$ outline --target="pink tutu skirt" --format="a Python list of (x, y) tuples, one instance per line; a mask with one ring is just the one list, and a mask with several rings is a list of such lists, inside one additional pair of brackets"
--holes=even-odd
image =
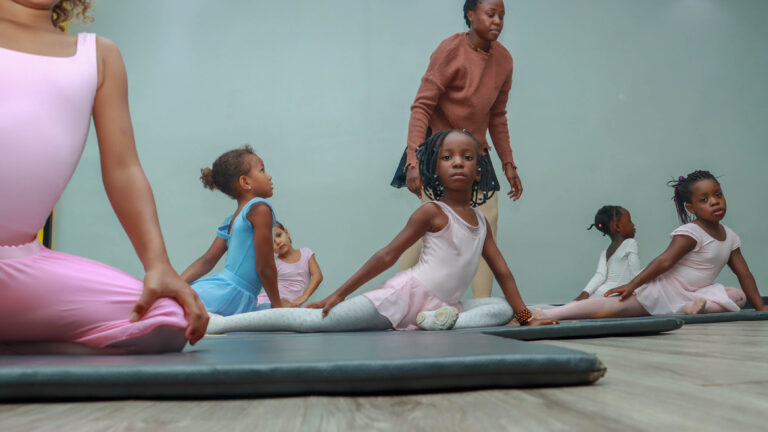
[(372, 302), (379, 313), (384, 316), (391, 322), (394, 329), (399, 330), (419, 330), (415, 319), (420, 311), (433, 311), (445, 306), (453, 306), (463, 313), (463, 307), (461, 303), (452, 304), (446, 302), (435, 295), (416, 277), (411, 270), (404, 270), (386, 281), (380, 287), (363, 294), (367, 298)]
[(728, 295), (723, 285), (718, 283), (700, 287), (695, 287), (688, 284), (681, 278), (672, 272), (668, 272), (640, 287), (636, 292), (636, 297), (640, 304), (652, 315), (662, 315), (683, 314), (683, 306), (699, 297), (718, 304), (728, 311), (737, 312), (740, 308)]
[(128, 274), (104, 264), (76, 256), (49, 250), (36, 242), (16, 246), (0, 246), (0, 343), (17, 342), (77, 342), (88, 346), (100, 348), (129, 339), (134, 339), (149, 333), (161, 325), (184, 329), (188, 326), (182, 308), (173, 300), (166, 298), (158, 299), (139, 322), (132, 323), (128, 320), (131, 310), (143, 291), (143, 282)]

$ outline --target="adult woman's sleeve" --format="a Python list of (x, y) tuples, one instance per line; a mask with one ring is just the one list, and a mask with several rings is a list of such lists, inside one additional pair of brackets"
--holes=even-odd
[(512, 81), (512, 72), (511, 70), (503, 84), (495, 101), (490, 110), (489, 131), (494, 147), (503, 165), (507, 163), (514, 163), (510, 141), (506, 108)]

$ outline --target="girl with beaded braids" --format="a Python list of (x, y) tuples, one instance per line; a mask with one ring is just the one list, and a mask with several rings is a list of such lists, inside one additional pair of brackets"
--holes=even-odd
[[(201, 180), (205, 188), (213, 190), (217, 189), (237, 201), (237, 206), (233, 214), (224, 219), (217, 230), (215, 239), (207, 251), (180, 275), (197, 292), (210, 314), (229, 315), (269, 308), (270, 304), (258, 305), (257, 296), (263, 287), (273, 308), (288, 304), (280, 299), (277, 283), (277, 271), (273, 251), (273, 228), (276, 222), (272, 206), (266, 199), (273, 195), (272, 177), (266, 172), (263, 160), (255, 154), (250, 146), (246, 145), (241, 148), (224, 152), (213, 164), (212, 168), (201, 168)], [(212, 269), (226, 252), (228, 254), (223, 272), (199, 279)]]
[(607, 205), (600, 208), (596, 214), (593, 223), (587, 230), (595, 228), (605, 236), (611, 237), (611, 244), (600, 255), (596, 272), (581, 293), (574, 300), (578, 301), (593, 297), (601, 297), (610, 289), (626, 284), (640, 272), (640, 266), (637, 243), (634, 239), (635, 233), (635, 227), (627, 210), (619, 206)]
[[(757, 311), (768, 311), (759, 293), (754, 279), (741, 252), (741, 241), (737, 234), (721, 223), (726, 213), (727, 206), (721, 186), (717, 179), (707, 171), (695, 171), (669, 183), (674, 189), (673, 198), (679, 218), (683, 224), (671, 233), (672, 240), (668, 248), (627, 284), (607, 291), (604, 298), (593, 298), (542, 311), (536, 310), (533, 315), (558, 319), (571, 319), (657, 315), (713, 313), (740, 310), (748, 298)], [(737, 276), (742, 290), (716, 283), (715, 279), (726, 263)]]
[[(478, 165), (482, 151), (469, 132), (456, 130), (447, 130), (436, 133), (419, 146), (418, 161), (425, 192), (436, 200), (425, 203), (414, 212), (401, 232), (385, 247), (376, 253), (348, 280), (330, 296), (303, 309), (267, 310), (225, 317), (211, 316), (209, 333), (240, 331), (282, 331), (315, 332), (373, 330), (393, 329), (398, 330), (434, 330), (501, 325), (507, 324), (514, 315), (520, 324), (538, 325), (556, 323), (550, 319), (533, 319), (521, 297), (513, 277), (487, 226), (487, 219), (474, 207), (486, 200), (489, 194), (482, 186), (487, 180), (487, 170)], [(460, 301), (477, 269), (481, 256), (486, 259), (498, 280), (506, 299), (488, 298)], [(392, 266), (403, 252), (421, 237), (424, 244), (418, 265), (400, 272), (377, 288), (362, 295), (347, 299), (349, 295), (367, 282)]]
[[(512, 56), (498, 40), (504, 27), (505, 9), (503, 0), (465, 0), (463, 8), (463, 16), (469, 31), (455, 34), (442, 41), (432, 54), (411, 108), (406, 149), (397, 168), (391, 185), (400, 188), (405, 186), (425, 203), (429, 198), (424, 195), (417, 162), (416, 147), (435, 131), (463, 128), (469, 130), (483, 149), (481, 156), (489, 172), (488, 179), (491, 192), (501, 189), (488, 154), (490, 147), (485, 135), (489, 133), (502, 166), (503, 173), (510, 186), (509, 198), (516, 200), (520, 198), (523, 190), (511, 150), (506, 111), (508, 96), (512, 84), (513, 62)], [(486, 262), (482, 259), (472, 283), (473, 295), (477, 298), (491, 296), (493, 276)], [(498, 222), (498, 197), (488, 194), (488, 204), (480, 209), (489, 222), (492, 233), (495, 239)], [(399, 267), (401, 271), (414, 266), (419, 259), (420, 241), (416, 243), (401, 256)]]

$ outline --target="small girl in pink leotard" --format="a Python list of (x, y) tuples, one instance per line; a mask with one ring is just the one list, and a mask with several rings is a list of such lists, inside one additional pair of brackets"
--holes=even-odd
[[(551, 309), (534, 311), (534, 316), (562, 319), (571, 319), (727, 312), (739, 311), (748, 298), (757, 311), (768, 310), (759, 294), (755, 281), (741, 252), (741, 241), (737, 234), (721, 223), (726, 214), (727, 206), (720, 184), (709, 171), (695, 171), (671, 183), (675, 191), (673, 196), (682, 225), (671, 233), (672, 240), (667, 249), (627, 284), (608, 290), (604, 297), (587, 299)], [(737, 276), (742, 289), (724, 286), (714, 281), (727, 263)], [(695, 218), (691, 222), (691, 213)]]
[[(62, 1), (36, 1), (33, 7), (16, 1), (0, 1), (0, 159), (0, 344), (0, 351), (21, 352), (65, 352), (134, 353), (179, 351), (188, 339), (193, 343), (203, 336), (208, 318), (197, 296), (171, 267), (161, 234), (151, 190), (137, 158), (128, 108), (126, 74), (118, 48), (111, 42), (91, 34), (67, 35), (58, 30), (73, 13), (85, 14), (89, 1), (72, 0), (66, 8)], [(104, 184), (112, 205), (146, 269), (144, 282), (104, 264), (47, 249), (36, 242), (37, 234), (71, 178), (86, 141), (92, 115), (98, 134)]]

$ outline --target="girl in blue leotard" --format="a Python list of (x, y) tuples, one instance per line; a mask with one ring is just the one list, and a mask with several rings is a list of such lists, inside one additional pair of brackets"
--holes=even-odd
[[(201, 179), (206, 188), (219, 190), (237, 201), (237, 208), (232, 216), (227, 217), (217, 230), (216, 237), (209, 249), (180, 275), (199, 295), (209, 313), (221, 315), (230, 315), (257, 310), (257, 296), (263, 286), (273, 307), (282, 307), (277, 284), (277, 273), (274, 258), (272, 237), (275, 215), (270, 203), (266, 199), (273, 195), (272, 177), (265, 171), (263, 160), (247, 145), (242, 148), (226, 152), (215, 161), (212, 167), (201, 169)], [(226, 251), (227, 255), (225, 268), (222, 272), (200, 279), (213, 268)]]

